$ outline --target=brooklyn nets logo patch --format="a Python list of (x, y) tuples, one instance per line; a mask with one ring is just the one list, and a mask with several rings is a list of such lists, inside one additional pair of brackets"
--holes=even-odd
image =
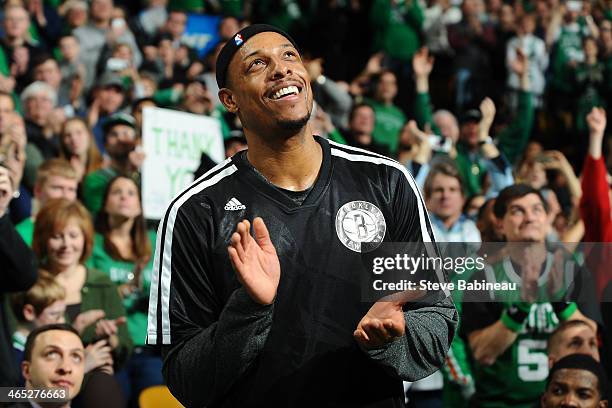
[(386, 230), (386, 223), (383, 215), (379, 208), (373, 204), (365, 201), (352, 201), (346, 203), (338, 210), (335, 221), (335, 225), (338, 238), (348, 249), (360, 253), (364, 253), (372, 251), (382, 244)]

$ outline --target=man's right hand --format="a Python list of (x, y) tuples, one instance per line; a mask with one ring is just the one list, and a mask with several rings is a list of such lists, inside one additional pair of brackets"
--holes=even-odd
[(416, 89), (419, 94), (428, 93), (429, 91), (429, 76), (433, 68), (434, 58), (429, 53), (427, 48), (423, 47), (414, 54), (412, 61), (413, 70), (415, 78)]
[(606, 124), (606, 113), (603, 108), (593, 107), (590, 113), (586, 117), (586, 121), (589, 128), (589, 154), (596, 160), (600, 158), (602, 153), (602, 145)]
[(479, 123), (479, 136), (480, 140), (484, 140), (488, 136), (496, 114), (496, 107), (492, 99), (488, 97), (484, 98), (479, 107), (482, 117)]
[(603, 137), (606, 126), (606, 113), (604, 109), (599, 107), (593, 107), (591, 111), (586, 118), (587, 124), (589, 128), (590, 134), (598, 136)]
[(413, 57), (412, 62), (413, 70), (416, 77), (428, 77), (433, 69), (434, 57), (430, 55), (428, 50), (425, 46), (416, 52)]
[(99, 320), (105, 317), (105, 312), (101, 309), (93, 309), (80, 313), (75, 319), (71, 325), (77, 330), (77, 332), (81, 335), (86, 328), (95, 323)]
[(274, 246), (272, 242), (268, 231), (262, 219), (258, 217), (253, 220), (255, 239), (250, 233), (250, 223), (245, 219), (238, 224), (236, 231), (231, 237), (230, 245), (228, 251), (230, 259), (240, 281), (253, 301), (263, 305), (270, 305), (275, 299), (280, 277), (280, 263)]

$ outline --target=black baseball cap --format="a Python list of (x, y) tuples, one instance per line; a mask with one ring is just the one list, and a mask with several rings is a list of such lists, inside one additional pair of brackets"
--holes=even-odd
[(275, 32), (287, 38), (296, 49), (298, 49), (296, 42), (286, 33), (280, 29), (271, 25), (263, 24), (254, 24), (244, 28), (234, 35), (231, 39), (227, 41), (225, 45), (220, 52), (216, 64), (216, 79), (220, 90), (226, 86), (227, 70), (232, 58), (241, 46), (246, 43), (249, 39), (258, 34), (264, 32)]
[(481, 120), (482, 116), (480, 110), (476, 109), (469, 109), (461, 114), (459, 118), (459, 121), (461, 124), (469, 122), (478, 122)]
[(122, 124), (136, 129), (136, 123), (135, 119), (131, 115), (124, 113), (117, 113), (113, 115), (107, 120), (103, 123), (102, 128), (105, 136), (110, 130), (110, 129), (116, 125)]

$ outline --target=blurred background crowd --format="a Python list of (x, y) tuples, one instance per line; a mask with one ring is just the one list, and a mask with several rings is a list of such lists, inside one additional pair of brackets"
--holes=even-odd
[[(74, 406), (136, 406), (142, 390), (162, 383), (160, 351), (145, 346), (148, 297), (156, 234), (155, 220), (144, 220), (140, 192), (141, 169), (146, 157), (141, 148), (142, 112), (145, 107), (160, 107), (213, 117), (220, 123), (228, 157), (247, 147), (239, 119), (224, 109), (217, 96), (214, 65), (220, 48), (241, 28), (257, 21), (276, 25), (295, 37), (312, 82), (315, 104), (311, 119), (316, 135), (392, 157), (407, 167), (423, 192), (438, 242), (494, 242), (531, 239), (521, 225), (537, 222), (542, 241), (573, 243), (571, 251), (581, 252), (580, 242), (612, 242), (610, 191), (612, 161), (609, 119), (612, 108), (612, 0), (5, 0), (0, 15), (0, 260), (2, 288), (0, 348), (0, 386), (31, 382), (17, 367), (22, 360), (33, 359), (25, 344), (30, 331), (51, 323), (69, 322), (85, 344), (85, 380)], [(539, 354), (524, 365), (529, 373), (503, 386), (491, 380), (514, 368), (503, 358), (506, 354), (523, 353), (502, 330), (514, 331), (507, 319), (523, 322), (527, 317), (513, 312), (473, 310), (473, 317), (507, 315), (505, 329), (470, 323), (454, 343), (445, 368), (425, 380), (405, 386), (409, 402), (414, 407), (463, 406), (537, 406), (550, 366), (572, 351), (588, 354), (611, 370), (606, 327), (610, 325), (612, 290), (610, 284), (612, 251), (602, 243), (595, 263), (583, 262), (593, 276), (593, 300), (599, 300), (593, 314), (581, 309), (580, 319), (566, 309), (554, 308), (553, 324), (538, 334)], [(215, 43), (203, 54), (185, 39), (188, 21), (202, 15), (219, 16)], [(516, 209), (510, 204), (535, 197), (544, 211)], [(204, 154), (196, 177), (216, 164)], [(483, 340), (479, 334), (492, 327), (497, 334)], [(32, 264), (29, 246), (38, 260)]]

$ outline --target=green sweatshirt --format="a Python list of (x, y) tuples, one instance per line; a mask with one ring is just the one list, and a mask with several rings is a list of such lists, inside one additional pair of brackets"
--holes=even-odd
[(433, 134), (440, 135), (440, 130), (435, 124), (433, 120), (433, 110), (431, 102), (429, 92), (425, 92), (423, 93), (416, 93), (414, 103), (414, 114), (417, 124), (420, 129), (424, 129), (428, 124), (431, 129)]
[(409, 62), (416, 51), (420, 47), (421, 43), (419, 35), (422, 30), (424, 19), (424, 14), (418, 0), (398, 0), (396, 5), (392, 5), (392, 2), (388, 0), (375, 0), (372, 6), (370, 14), (370, 20), (374, 29), (374, 37), (373, 42), (375, 51), (383, 51), (390, 56), (403, 61)]
[[(147, 309), (153, 264), (153, 258), (152, 256), (142, 272), (142, 286), (140, 291), (131, 294), (130, 296), (123, 298), (123, 305), (127, 313), (127, 326), (131, 340), (137, 346), (141, 346), (145, 345), (147, 322)], [(100, 234), (96, 233), (94, 239), (94, 243), (92, 255), (87, 262), (88, 266), (104, 272), (110, 278), (112, 282), (118, 286), (128, 282), (132, 279), (135, 266), (135, 262), (129, 262), (113, 259), (107, 252), (104, 247), (104, 237)], [(152, 246), (155, 247), (156, 235), (155, 231), (149, 231), (149, 238)]]
[(535, 115), (534, 114), (533, 99), (530, 92), (521, 91), (519, 94), (518, 106), (516, 116), (508, 126), (499, 133), (496, 137), (498, 141), (498, 147), (501, 152), (511, 164), (515, 163), (524, 151), (526, 147), (533, 125)]
[(366, 99), (365, 102), (373, 108), (375, 115), (375, 126), (373, 132), (373, 136), (374, 142), (387, 146), (392, 154), (397, 152), (400, 132), (406, 120), (404, 113), (399, 108), (394, 105), (385, 105), (377, 101), (370, 99)]
[(581, 17), (575, 24), (564, 25), (560, 28), (560, 32), (555, 44), (554, 51), (552, 54), (551, 65), (550, 85), (555, 89), (569, 94), (572, 89), (572, 67), (568, 64), (572, 61), (576, 62), (583, 59), (583, 51), (582, 42), (583, 38), (589, 35), (590, 33), (585, 21)]

